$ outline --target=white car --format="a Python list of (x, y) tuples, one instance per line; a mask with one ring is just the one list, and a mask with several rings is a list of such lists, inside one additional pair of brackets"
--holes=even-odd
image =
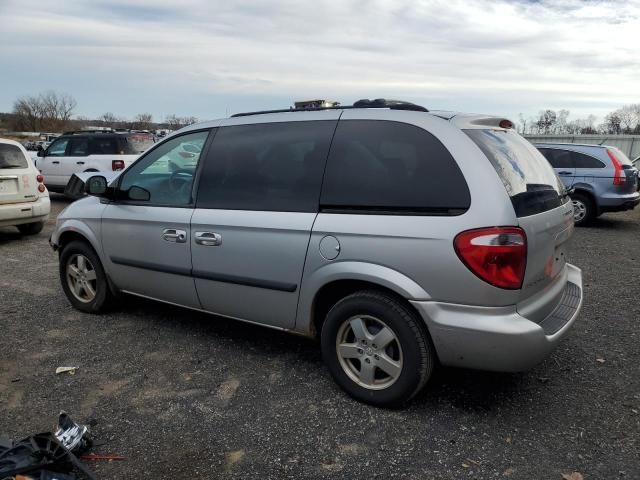
[(0, 227), (9, 226), (16, 226), (22, 234), (31, 235), (36, 234), (41, 231), (50, 212), (50, 204), (49, 193), (44, 184), (44, 178), (35, 167), (26, 149), (20, 143), (10, 140), (0, 139)]
[(104, 172), (124, 170), (136, 160), (140, 154), (153, 144), (153, 136), (149, 134), (135, 133), (125, 133), (81, 131), (67, 133), (53, 141), (47, 149), (38, 152), (37, 167), (44, 176), (47, 188), (52, 191), (62, 193), (73, 174), (83, 172)]

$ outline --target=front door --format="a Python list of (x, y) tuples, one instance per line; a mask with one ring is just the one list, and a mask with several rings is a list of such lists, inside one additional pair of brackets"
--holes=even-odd
[[(124, 291), (194, 308), (200, 307), (191, 273), (192, 267), (191, 258), (190, 223), (194, 208), (193, 185), (200, 155), (212, 130), (207, 130), (180, 135), (157, 146), (145, 155), (122, 175), (117, 194), (121, 199), (108, 205), (104, 211), (102, 221), (102, 242), (110, 276), (117, 287)], [(194, 156), (189, 166), (176, 170), (171, 169), (170, 160), (177, 151), (181, 151), (185, 141), (193, 146)]]
[(208, 154), (199, 184), (197, 203), (191, 224), (193, 272), (200, 301), (204, 309), (219, 314), (283, 328), (293, 328), (304, 263), (313, 224), (317, 215), (321, 182), (330, 143), (339, 113), (325, 111), (312, 114), (323, 120), (241, 125), (220, 126)]
[(46, 187), (60, 188), (65, 186), (67, 182), (63, 173), (62, 164), (67, 159), (66, 154), (69, 143), (70, 137), (62, 137), (53, 142), (44, 153), (44, 156), (38, 159), (38, 168), (44, 177)]

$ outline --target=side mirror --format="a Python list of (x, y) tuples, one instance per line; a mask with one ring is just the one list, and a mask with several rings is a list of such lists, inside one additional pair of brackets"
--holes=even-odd
[(90, 195), (95, 196), (104, 196), (107, 191), (107, 181), (105, 177), (100, 175), (90, 176), (86, 181), (85, 186), (85, 192)]
[(45, 150), (41, 148), (39, 149), (38, 149), (37, 153), (37, 157), (44, 157), (45, 155)]
[(132, 186), (128, 191), (128, 199), (136, 201), (149, 201), (151, 196), (150, 192), (142, 187), (136, 186)]

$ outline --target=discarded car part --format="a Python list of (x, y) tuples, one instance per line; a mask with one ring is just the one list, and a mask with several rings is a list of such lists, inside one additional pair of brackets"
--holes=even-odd
[[(48, 472), (54, 472), (64, 474), (71, 474), (75, 471), (79, 471), (85, 476), (92, 480), (96, 479), (95, 475), (82, 464), (56, 437), (52, 432), (35, 434), (17, 442), (9, 440), (0, 441), (0, 478), (14, 477), (21, 474)], [(73, 475), (67, 478), (77, 478)], [(34, 478), (43, 478), (37, 476)]]
[(84, 425), (76, 424), (66, 412), (61, 412), (58, 419), (58, 428), (55, 434), (56, 437), (61, 444), (70, 451), (77, 453), (88, 449), (91, 445), (91, 441), (86, 435), (88, 432), (88, 427)]
[(64, 373), (70, 373), (68, 374), (74, 375), (78, 369), (80, 367), (57, 367), (56, 370), (56, 375)]

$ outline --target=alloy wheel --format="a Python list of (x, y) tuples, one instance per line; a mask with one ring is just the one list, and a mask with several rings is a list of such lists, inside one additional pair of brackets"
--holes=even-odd
[(403, 355), (399, 340), (393, 330), (378, 318), (366, 315), (359, 315), (350, 318), (343, 322), (336, 337), (336, 350), (340, 366), (348, 377), (357, 384), (365, 388), (373, 390), (380, 390), (390, 387), (401, 375), (403, 364)]
[(71, 256), (67, 264), (66, 270), (67, 282), (70, 290), (76, 299), (84, 303), (88, 303), (95, 299), (97, 288), (97, 279), (95, 270), (88, 258), (81, 254), (76, 254)]

